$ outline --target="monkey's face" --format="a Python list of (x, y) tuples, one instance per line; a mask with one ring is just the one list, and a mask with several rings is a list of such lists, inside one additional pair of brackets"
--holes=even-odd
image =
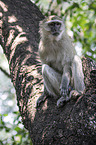
[(61, 24), (59, 21), (52, 21), (54, 22), (50, 22), (49, 21), (48, 26), (50, 29), (51, 34), (55, 36), (58, 36), (59, 35), (61, 31), (60, 32)]
[(48, 35), (52, 35), (53, 37), (57, 37), (63, 32), (64, 32), (65, 27), (63, 22), (62, 19), (56, 16), (49, 16), (49, 17), (45, 19), (42, 21), (41, 20), (40, 27), (42, 30), (42, 32), (44, 32)]

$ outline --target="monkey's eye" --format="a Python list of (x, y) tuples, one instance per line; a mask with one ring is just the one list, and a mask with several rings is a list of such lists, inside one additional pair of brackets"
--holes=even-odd
[(51, 28), (54, 27), (59, 27), (60, 29), (61, 23), (57, 22), (52, 22), (47, 25)]
[(50, 27), (52, 27), (56, 25), (54, 24), (56, 23), (52, 22), (47, 25)]
[(54, 23), (57, 25), (61, 25), (62, 24), (58, 22)]
[(62, 23), (56, 22), (55, 25), (60, 28), (61, 24)]

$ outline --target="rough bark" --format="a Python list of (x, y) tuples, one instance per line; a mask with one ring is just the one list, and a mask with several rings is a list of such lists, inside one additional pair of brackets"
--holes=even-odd
[(36, 106), (36, 102), (38, 98), (43, 90), (43, 85), (41, 73), (41, 65), (39, 59), (38, 54), (39, 32), (38, 34), (39, 26), (39, 21), (45, 17), (41, 13), (37, 7), (28, 0), (1, 0), (0, 3), (0, 42), (4, 50), (4, 52), (8, 60), (10, 69), (10, 73), (12, 81), (16, 90), (17, 98), (19, 109), (22, 119), (24, 126), (29, 130), (30, 136), (34, 145), (92, 145), (96, 145), (96, 63), (92, 60), (87, 58), (83, 58), (83, 63), (85, 78), (86, 89), (83, 95), (76, 99), (72, 99), (68, 102), (61, 108), (58, 109), (56, 106), (56, 101), (54, 98), (50, 97), (43, 103), (41, 105), (37, 110)]

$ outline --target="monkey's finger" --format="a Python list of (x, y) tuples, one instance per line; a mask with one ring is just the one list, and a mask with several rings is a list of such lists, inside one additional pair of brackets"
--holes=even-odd
[(59, 100), (58, 98), (57, 105), (58, 108), (63, 106), (65, 101), (67, 101), (65, 100), (67, 99), (62, 96)]
[(65, 96), (65, 98), (68, 94), (68, 89), (61, 89), (61, 93), (60, 91), (61, 96)]

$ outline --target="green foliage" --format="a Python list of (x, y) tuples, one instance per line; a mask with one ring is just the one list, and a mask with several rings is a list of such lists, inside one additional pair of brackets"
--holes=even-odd
[[(74, 40), (74, 44), (75, 43), (80, 45), (77, 47), (79, 50), (79, 47), (82, 48), (83, 52), (82, 50), (83, 55), (87, 56), (95, 60), (96, 60), (96, 1), (94, 0), (52, 0), (50, 1), (46, 0), (46, 1), (45, 5), (42, 0), (38, 0), (40, 1), (36, 1), (37, 6), (38, 5), (42, 12), (45, 16), (52, 15), (57, 15), (61, 17), (65, 20), (66, 26), (68, 30), (72, 30), (70, 31), (73, 35), (72, 36)], [(46, 6), (46, 10), (45, 8)]]
[[(83, 2), (80, 6), (76, 7), (73, 8), (75, 9), (70, 10), (69, 14), (70, 18), (70, 22), (72, 23), (71, 29), (73, 32), (74, 40), (75, 42), (79, 41), (82, 45), (83, 53), (86, 56), (90, 57), (96, 60), (96, 30), (95, 15), (95, 11), (94, 7), (89, 8), (91, 7), (89, 6), (93, 4), (90, 4)], [(95, 2), (94, 5), (95, 7)]]
[[(11, 114), (7, 113), (9, 114), (0, 114), (0, 145), (24, 145), (29, 144), (27, 145), (32, 145), (31, 141), (29, 137), (28, 131), (25, 130), (22, 124), (20, 115), (18, 111), (15, 112), (14, 112)], [(10, 116), (13, 117), (14, 117), (12, 121), (12, 117), (11, 119)], [(7, 118), (10, 118), (10, 121), (6, 121), (9, 119)]]

